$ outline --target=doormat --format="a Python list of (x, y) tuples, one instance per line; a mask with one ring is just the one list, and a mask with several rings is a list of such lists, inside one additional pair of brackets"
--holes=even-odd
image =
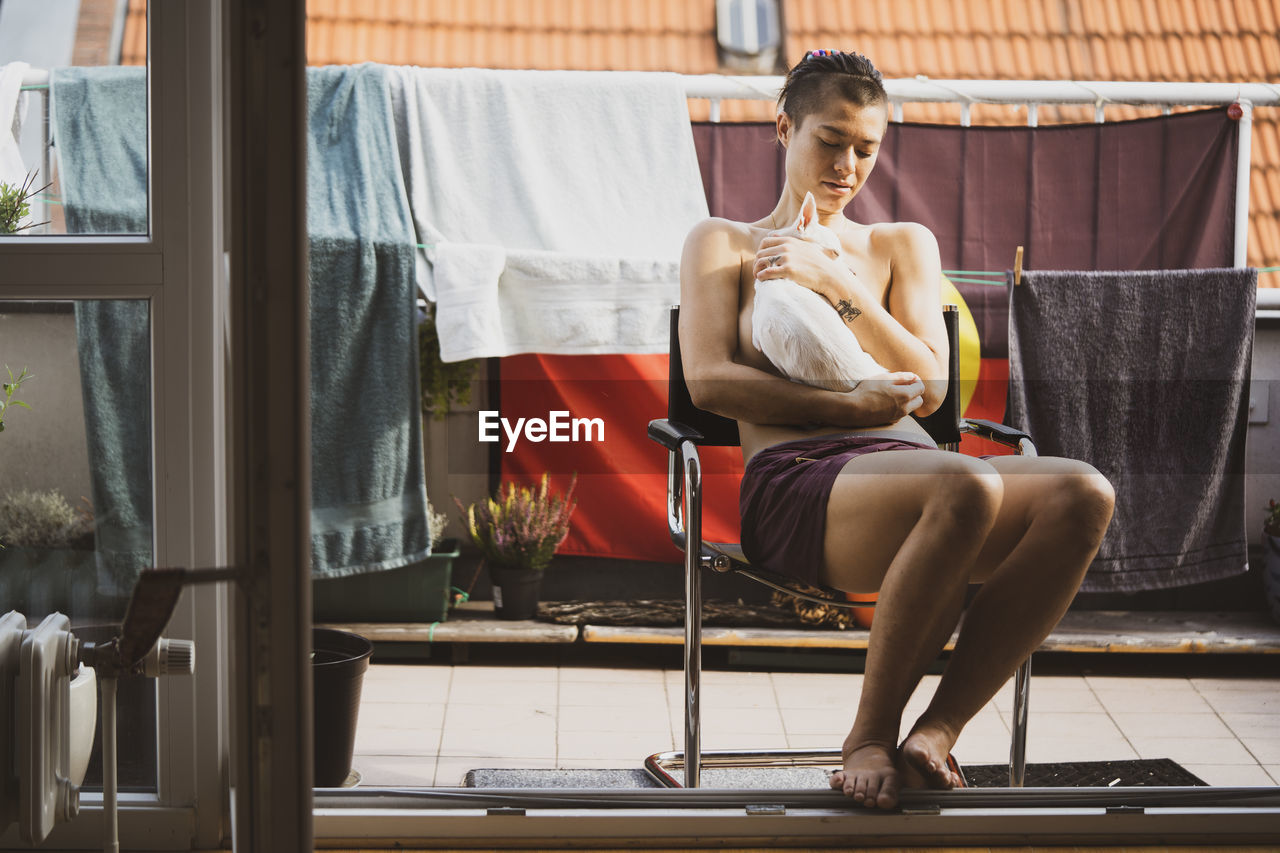
[[(1030, 763), (1026, 769), (1024, 787), (1093, 787), (1206, 786), (1205, 782), (1171, 759), (1140, 759), (1133, 760), (1050, 763)], [(578, 788), (583, 789), (658, 788), (658, 784), (640, 768), (628, 769), (472, 769), (465, 775), (464, 786), (474, 788)], [(733, 789), (811, 789), (827, 787), (827, 772), (822, 768), (800, 767), (796, 768), (705, 768), (701, 775), (702, 787)], [(998, 788), (1008, 786), (1008, 765), (969, 765), (962, 768), (969, 787)]]
[[(474, 769), (465, 774), (464, 786), (479, 788), (552, 788), (619, 789), (662, 788), (641, 768), (629, 769)], [(800, 768), (704, 768), (701, 773), (701, 786), (705, 788), (752, 789), (808, 789), (827, 786), (827, 772), (821, 768), (804, 767)]]
[[(1096, 787), (1207, 786), (1205, 782), (1172, 760), (1164, 758), (1131, 760), (1053, 763), (1029, 763), (1026, 768), (1024, 787)], [(1009, 765), (969, 765), (962, 768), (969, 786), (987, 788), (1008, 786)]]
[[(685, 621), (685, 608), (683, 600), (652, 599), (652, 600), (540, 602), (537, 618), (543, 621), (572, 625), (663, 627), (683, 626)], [(703, 627), (804, 628), (807, 624), (791, 610), (764, 605), (755, 606), (726, 601), (708, 600), (703, 603)]]

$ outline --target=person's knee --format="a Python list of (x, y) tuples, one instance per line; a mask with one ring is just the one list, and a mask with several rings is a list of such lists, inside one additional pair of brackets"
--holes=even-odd
[(1079, 529), (1094, 534), (1100, 538), (1108, 526), (1114, 509), (1115, 499), (1114, 487), (1106, 477), (1088, 464), (1080, 463), (1076, 469), (1059, 477), (1054, 487), (1051, 500), (1053, 512), (1060, 514), (1063, 521)]
[(1004, 488), (1001, 476), (989, 465), (981, 460), (955, 454), (947, 454), (950, 458), (940, 464), (937, 474), (932, 480), (933, 486), (930, 505), (934, 512), (967, 527), (988, 527), (994, 522), (1002, 501)]

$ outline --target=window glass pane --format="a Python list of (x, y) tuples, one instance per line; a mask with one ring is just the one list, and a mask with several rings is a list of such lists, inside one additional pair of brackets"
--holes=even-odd
[[(139, 569), (153, 564), (153, 498), (149, 303), (142, 300), (0, 301), (0, 506), (0, 612), (21, 611), (32, 628), (51, 612), (67, 613), (80, 640), (102, 642), (114, 637)], [(119, 749), (121, 790), (155, 790), (155, 680), (126, 677), (119, 684)], [(92, 764), (87, 784), (98, 784)]]
[(77, 0), (6, 0), (0, 3), (0, 185), (0, 225), (0, 233), (39, 234), (145, 234), (148, 230), (147, 186), (148, 178), (146, 55), (146, 6), (135, 2), (81, 2)]

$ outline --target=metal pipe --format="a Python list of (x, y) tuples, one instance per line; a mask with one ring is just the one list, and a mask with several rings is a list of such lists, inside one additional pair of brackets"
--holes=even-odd
[(676, 451), (668, 451), (668, 495), (667, 510), (669, 534), (676, 539), (684, 534), (682, 510), (683, 477), (678, 468), (678, 459)]
[(1238, 267), (1247, 266), (1247, 254), (1250, 196), (1251, 154), (1251, 117), (1253, 105), (1250, 101), (1242, 98), (1238, 102), (1243, 114), (1239, 120), (1239, 133), (1235, 192), (1234, 251), (1233, 266)]
[(117, 747), (116, 699), (118, 679), (110, 676), (100, 676), (102, 712), (102, 759), (103, 795), (104, 853), (119, 853), (118, 826)]
[[(1029, 103), (1097, 105), (1099, 98), (1114, 104), (1224, 105), (1247, 101), (1256, 106), (1280, 106), (1280, 88), (1266, 83), (1240, 83), (989, 80), (934, 80), (920, 77), (885, 79), (884, 85), (894, 107), (906, 102), (981, 103), (1025, 104)], [(777, 75), (765, 76), (704, 74), (700, 75), (682, 75), (687, 97), (711, 99), (777, 100), (784, 77)], [(48, 85), (50, 72), (43, 69), (29, 69), (23, 77), (22, 87)]]
[(684, 552), (685, 578), (685, 630), (684, 649), (685, 699), (685, 788), (697, 788), (700, 784), (700, 687), (701, 665), (701, 505), (702, 499), (700, 462), (696, 446), (686, 441), (681, 444), (684, 495), (683, 508), (686, 535)]
[[(1079, 104), (1095, 106), (1101, 97), (1108, 104), (1154, 105), (1224, 105), (1246, 99), (1255, 105), (1280, 106), (1280, 89), (1266, 83), (1127, 82), (1120, 81), (935, 80), (922, 77), (884, 79), (885, 89), (892, 103), (917, 102), (961, 103), (966, 101), (986, 103), (1022, 104)], [(784, 78), (780, 76), (708, 75), (683, 75), (687, 97), (717, 99), (776, 100)]]
[(1020, 665), (1015, 674), (1013, 717), (1013, 725), (1011, 743), (1009, 775), (1009, 786), (1014, 789), (1023, 787), (1025, 780), (1026, 758), (1026, 745), (1028, 722), (1031, 656)]

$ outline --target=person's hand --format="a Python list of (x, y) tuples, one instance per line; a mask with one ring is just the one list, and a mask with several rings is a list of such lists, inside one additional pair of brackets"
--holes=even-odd
[(852, 402), (856, 405), (860, 422), (856, 426), (874, 426), (894, 423), (917, 409), (923, 404), (924, 384), (920, 377), (910, 372), (892, 372), (870, 377), (860, 382), (849, 394)]
[(758, 280), (787, 279), (810, 289), (823, 296), (833, 305), (841, 299), (848, 298), (857, 286), (856, 276), (847, 266), (814, 242), (783, 232), (772, 232), (763, 239), (756, 253), (753, 274)]

